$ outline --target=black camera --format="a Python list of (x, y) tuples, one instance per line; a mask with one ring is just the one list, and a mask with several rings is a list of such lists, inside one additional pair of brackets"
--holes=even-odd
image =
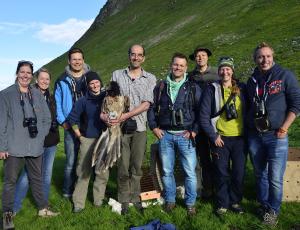
[(267, 113), (266, 107), (265, 106), (265, 102), (262, 100), (255, 100), (254, 103), (255, 104), (254, 123), (257, 130), (257, 131), (261, 132), (265, 132), (269, 131), (271, 126), (270, 123)]
[(263, 100), (255, 100), (255, 118), (259, 118), (266, 115), (266, 111), (265, 104)]
[(231, 104), (225, 104), (225, 108), (226, 118), (228, 121), (234, 119), (238, 118), (238, 115), (235, 104), (233, 103)]
[(38, 133), (37, 126), (37, 119), (35, 118), (24, 118), (23, 125), (24, 127), (28, 127), (29, 134), (31, 138), (35, 138), (36, 137)]
[(172, 114), (172, 122), (173, 126), (183, 126), (184, 124), (183, 117), (183, 113), (181, 109), (179, 109), (175, 111), (173, 109)]

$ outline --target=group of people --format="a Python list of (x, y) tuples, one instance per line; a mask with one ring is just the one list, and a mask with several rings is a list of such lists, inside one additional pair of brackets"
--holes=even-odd
[[(165, 212), (170, 213), (176, 208), (176, 183), (174, 175), (175, 158), (177, 154), (184, 173), (185, 201), (188, 216), (194, 216), (196, 212), (195, 204), (197, 195), (205, 199), (214, 197), (217, 215), (223, 215), (229, 210), (240, 214), (244, 212), (241, 205), (246, 161), (248, 151), (254, 167), (259, 214), (265, 224), (276, 225), (282, 198), (283, 179), (288, 153), (288, 130), (300, 111), (300, 90), (298, 82), (293, 73), (281, 67), (273, 60), (274, 52), (272, 47), (266, 43), (260, 43), (254, 51), (253, 56), (256, 68), (246, 84), (240, 82), (235, 74), (234, 60), (230, 57), (220, 57), (217, 68), (209, 65), (208, 60), (212, 53), (209, 49), (200, 46), (188, 57), (196, 63), (195, 69), (188, 73), (188, 59), (183, 53), (176, 53), (171, 57), (170, 70), (164, 80), (157, 81), (155, 76), (141, 68), (145, 58), (145, 48), (139, 44), (132, 45), (128, 51), (129, 64), (127, 68), (114, 71), (111, 80), (116, 86), (103, 91), (103, 84), (98, 74), (85, 63), (83, 51), (78, 48), (72, 48), (68, 53), (68, 63), (63, 74), (55, 82), (53, 96), (48, 92), (51, 76), (48, 70), (43, 68), (36, 72), (36, 84), (30, 85), (33, 75), (33, 64), (28, 61), (20, 61), (17, 67), (15, 84), (0, 92), (0, 159), (4, 159), (4, 177), (2, 203), (4, 229), (14, 228), (13, 218), (21, 208), (22, 201), (26, 195), (29, 185), (39, 210), (38, 216), (55, 216), (59, 214), (48, 209), (48, 201), (53, 163), (57, 144), (59, 140), (58, 125), (64, 128), (64, 143), (66, 159), (62, 192), (64, 197), (72, 199), (74, 214), (84, 210), (90, 176), (94, 173), (93, 192), (93, 202), (96, 207), (102, 207), (106, 186), (109, 176), (109, 168), (91, 167), (95, 157), (95, 147), (102, 141), (101, 134), (120, 135), (114, 144), (117, 155), (117, 170), (118, 200), (121, 204), (123, 216), (129, 212), (129, 204), (133, 203), (137, 210), (142, 211), (140, 180), (142, 176), (142, 166), (146, 148), (147, 137), (146, 130), (148, 125), (158, 139), (159, 155), (162, 166), (163, 196), (165, 201), (164, 208)], [(116, 101), (111, 95), (125, 96), (129, 106), (119, 115), (106, 109), (107, 105)], [(113, 127), (121, 126), (124, 133), (114, 132)], [(129, 126), (130, 132), (124, 131), (125, 126)], [(107, 99), (109, 91), (111, 100)]]

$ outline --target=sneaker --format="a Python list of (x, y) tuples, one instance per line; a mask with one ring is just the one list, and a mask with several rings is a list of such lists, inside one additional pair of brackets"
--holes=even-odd
[(196, 210), (195, 206), (188, 206), (186, 207), (187, 213), (187, 215), (190, 216), (195, 216), (196, 214)]
[(6, 212), (4, 213), (3, 214), (3, 229), (6, 230), (11, 229), (9, 230), (15, 229), (14, 226), (13, 219), (12, 221), (13, 216), (13, 213), (11, 212)]
[(62, 196), (67, 199), (70, 199), (72, 196), (72, 194), (70, 194), (64, 193)]
[(73, 209), (73, 213), (79, 213), (83, 211), (83, 208), (75, 207)]
[(227, 209), (228, 208), (220, 207), (216, 209), (216, 214), (220, 216), (221, 216), (227, 213)]
[(267, 211), (263, 217), (263, 224), (268, 225), (272, 227), (275, 227), (277, 225), (278, 221), (278, 216), (275, 212), (274, 210), (269, 210), (268, 213)]
[(60, 214), (59, 212), (54, 212), (49, 209), (49, 208), (45, 208), (40, 210), (39, 209), (38, 216), (43, 217), (52, 217), (56, 216)]
[(164, 207), (164, 211), (167, 213), (171, 213), (175, 208), (176, 207), (175, 203), (167, 202)]
[(257, 215), (263, 219), (265, 214), (267, 211), (268, 210), (267, 207), (266, 207), (262, 205), (260, 205), (257, 210)]
[(240, 204), (232, 204), (230, 208), (230, 210), (234, 212), (235, 213), (239, 214), (243, 214), (244, 212), (244, 211)]
[(121, 215), (125, 215), (129, 213), (129, 203), (127, 202), (125, 202), (121, 204)]
[(103, 204), (103, 200), (98, 201), (100, 202), (94, 202), (94, 206), (98, 208), (100, 208)]

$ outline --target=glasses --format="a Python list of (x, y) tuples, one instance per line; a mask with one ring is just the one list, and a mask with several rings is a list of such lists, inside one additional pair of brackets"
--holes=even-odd
[(130, 53), (130, 55), (129, 53), (130, 57), (138, 58), (142, 58), (145, 56), (142, 54)]

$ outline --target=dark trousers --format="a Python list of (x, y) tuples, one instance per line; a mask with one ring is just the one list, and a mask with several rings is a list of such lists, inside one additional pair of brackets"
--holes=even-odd
[(146, 131), (143, 132), (135, 132), (132, 134), (126, 134), (122, 135), (121, 142), (121, 156), (118, 161), (117, 168), (118, 166), (118, 199), (120, 203), (129, 202), (140, 202), (140, 195), (141, 189), (140, 184), (140, 180), (143, 174), (141, 169), (146, 149), (146, 144), (147, 136)]
[(2, 206), (3, 212), (13, 211), (14, 201), (14, 197), (16, 186), (16, 184), (20, 170), (24, 167), (24, 163), (25, 163), (28, 175), (29, 182), (31, 189), (33, 197), (37, 204), (39, 210), (44, 208), (48, 206), (47, 200), (44, 197), (43, 191), (42, 171), (41, 166), (42, 168), (42, 155), (38, 157), (17, 157), (9, 156), (4, 162), (4, 179), (2, 199)]
[[(196, 172), (198, 172), (202, 169), (202, 195), (204, 196), (208, 196), (212, 195), (213, 189), (213, 166), (211, 156), (210, 145), (209, 140), (205, 133), (203, 132), (199, 132), (199, 133), (196, 137), (196, 148), (197, 154), (200, 159), (200, 166), (198, 163), (196, 168)], [(198, 176), (201, 173), (197, 173)], [(197, 186), (198, 188), (201, 186)]]
[(244, 146), (244, 141), (243, 137), (225, 137), (223, 136), (221, 137), (224, 142), (224, 147), (218, 147), (214, 146), (212, 149), (212, 155), (214, 167), (214, 172), (216, 195), (216, 199), (217, 207), (229, 208), (233, 204), (239, 204), (242, 199), (243, 191), (243, 186), (245, 167), (245, 162), (246, 158)]

